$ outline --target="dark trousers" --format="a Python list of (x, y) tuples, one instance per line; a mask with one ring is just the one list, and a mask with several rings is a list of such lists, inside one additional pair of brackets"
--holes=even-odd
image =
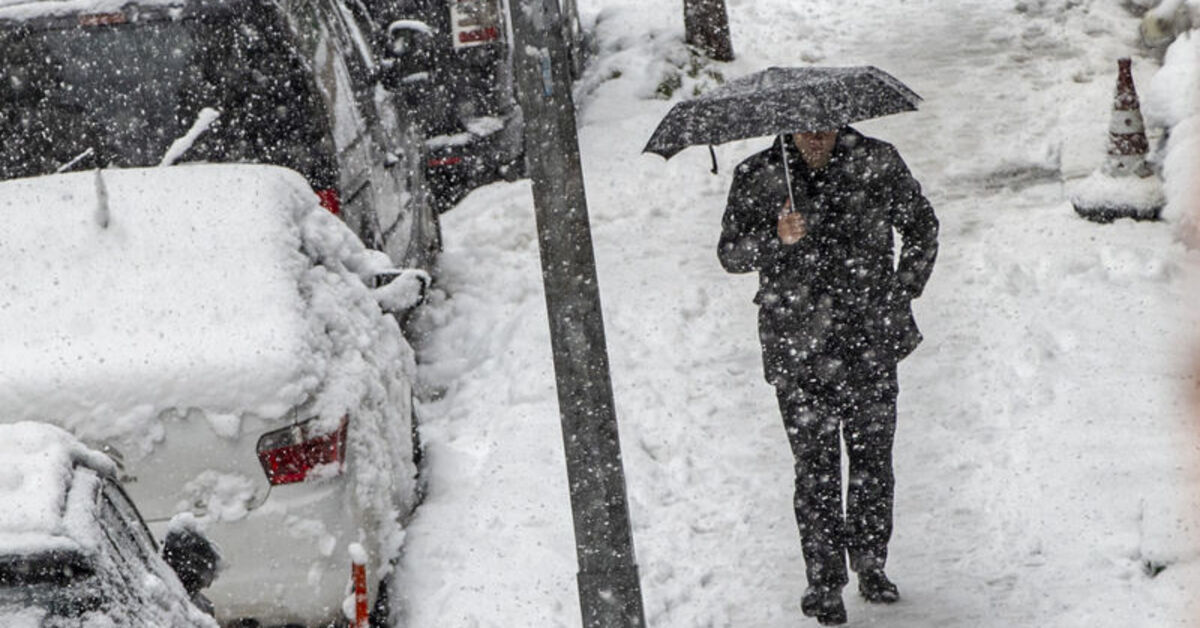
[[(858, 572), (885, 565), (892, 528), (894, 481), (891, 453), (896, 423), (897, 372), (894, 366), (869, 372), (832, 385), (817, 387), (777, 386), (777, 396), (795, 463), (795, 515), (799, 529), (809, 585), (839, 588), (848, 583), (846, 557), (848, 553), (851, 568)], [(845, 440), (849, 461), (849, 478), (845, 514), (842, 506), (841, 439)]]

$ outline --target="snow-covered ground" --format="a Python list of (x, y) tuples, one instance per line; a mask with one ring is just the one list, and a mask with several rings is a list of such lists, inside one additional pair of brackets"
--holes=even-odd
[[(582, 150), (646, 614), (652, 627), (786, 627), (816, 624), (799, 613), (804, 570), (791, 507), (792, 465), (771, 388), (762, 380), (751, 275), (728, 276), (716, 262), (715, 247), (733, 164), (766, 144), (765, 138), (717, 147), (722, 171), (712, 177), (706, 150), (690, 149), (670, 161), (638, 152), (671, 103), (714, 81), (710, 69), (732, 78), (773, 64), (877, 65), (904, 80), (926, 99), (920, 112), (861, 124), (859, 129), (897, 144), (942, 220), (941, 254), (930, 285), (914, 308), (927, 340), (901, 367), (900, 421), (896, 444), (897, 512), (889, 569), (905, 597), (896, 606), (868, 606), (847, 588), (850, 625), (925, 628), (933, 626), (1188, 626), (1200, 617), (1192, 598), (1200, 583), (1200, 455), (1188, 397), (1193, 380), (1192, 286), (1198, 261), (1167, 223), (1090, 224), (1074, 215), (1065, 189), (1101, 164), (1118, 56), (1134, 54), (1134, 79), (1145, 86), (1156, 65), (1136, 52), (1137, 22), (1113, 0), (728, 0), (737, 62), (690, 71), (678, 2), (583, 0), (600, 49), (578, 91)], [(430, 470), (429, 496), (411, 526), (395, 596), (404, 609), (397, 625), (419, 627), (579, 626), (574, 546), (529, 185), (525, 182), (484, 187), (444, 217), (443, 289), (418, 323), (428, 330), (422, 379), (433, 399), (422, 407)], [(670, 101), (653, 96), (673, 71), (679, 87)]]

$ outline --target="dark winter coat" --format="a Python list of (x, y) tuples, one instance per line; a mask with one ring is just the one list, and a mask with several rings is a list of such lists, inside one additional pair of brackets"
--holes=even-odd
[[(796, 208), (806, 218), (806, 235), (794, 245), (784, 245), (777, 236), (778, 215), (788, 199), (779, 141), (742, 162), (736, 169), (724, 217), (718, 255), (724, 268), (731, 273), (760, 272), (760, 287), (753, 301), (760, 305), (759, 326), (766, 379), (777, 386), (833, 386), (849, 378), (884, 372), (910, 353), (922, 339), (911, 312), (910, 301), (921, 294), (937, 254), (938, 223), (932, 208), (896, 150), (890, 144), (864, 136), (847, 126), (839, 134), (830, 163), (814, 171), (803, 162), (790, 137), (784, 136)], [(902, 237), (901, 255), (895, 269), (893, 227)]]

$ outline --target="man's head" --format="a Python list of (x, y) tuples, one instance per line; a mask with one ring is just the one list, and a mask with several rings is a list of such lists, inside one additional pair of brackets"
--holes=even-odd
[(838, 130), (825, 130), (821, 131), (798, 133), (793, 134), (793, 141), (807, 164), (813, 168), (821, 168), (829, 162), (838, 136)]

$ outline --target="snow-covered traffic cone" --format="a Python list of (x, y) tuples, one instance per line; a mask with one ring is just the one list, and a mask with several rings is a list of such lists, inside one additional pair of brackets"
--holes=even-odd
[(1104, 166), (1104, 173), (1113, 176), (1135, 175), (1139, 177), (1151, 176), (1152, 172), (1145, 159), (1149, 146), (1145, 131), (1145, 125), (1131, 71), (1131, 60), (1127, 58), (1118, 59), (1118, 77), (1109, 131), (1108, 158)]
[(1118, 75), (1111, 119), (1106, 162), (1100, 169), (1076, 186), (1071, 198), (1076, 211), (1086, 219), (1107, 223), (1119, 217), (1156, 220), (1165, 202), (1162, 190), (1162, 183), (1145, 160), (1149, 147), (1136, 89), (1133, 82), (1130, 58), (1120, 58), (1118, 62)]

